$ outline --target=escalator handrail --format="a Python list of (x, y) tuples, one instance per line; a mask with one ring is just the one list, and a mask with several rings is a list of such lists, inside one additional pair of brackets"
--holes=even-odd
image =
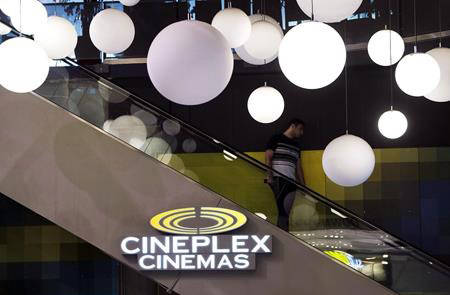
[[(250, 164), (264, 171), (270, 171), (279, 175), (287, 181), (295, 185), (297, 189), (311, 196), (315, 199), (338, 211), (348, 217), (355, 219), (371, 229), (381, 231), (387, 234), (392, 238), (401, 243), (400, 247), (407, 248), (416, 252), (419, 254), (419, 260), (426, 260), (425, 263), (432, 261), (443, 268), (450, 276), (450, 267), (446, 264), (438, 259), (407, 243), (396, 236), (383, 229), (368, 222), (347, 209), (336, 203), (335, 203), (314, 191), (286, 176), (276, 171), (272, 168), (225, 143), (218, 141), (209, 135), (167, 112), (152, 104), (146, 100), (114, 83), (90, 69), (82, 65), (80, 65), (74, 60), (70, 58), (66, 58), (65, 61), (89, 74), (89, 75), (108, 83), (112, 87), (126, 93), (131, 98), (145, 109), (153, 111), (166, 118), (178, 122), (183, 128), (188, 130), (198, 136), (208, 139), (210, 143), (234, 154), (241, 159)], [(398, 248), (399, 244), (394, 247)], [(420, 256), (427, 257), (425, 259)]]
[[(209, 135), (182, 120), (171, 114), (152, 104), (148, 101), (114, 83), (87, 67), (80, 64), (75, 60), (66, 56), (62, 61), (69, 65), (80, 69), (89, 76), (106, 84), (115, 90), (126, 94), (133, 102), (138, 104), (144, 108), (168, 119), (174, 120), (187, 130), (202, 138), (206, 138), (212, 145), (218, 146), (223, 150), (229, 151), (244, 161), (261, 170), (274, 173), (296, 186), (297, 189), (332, 208), (342, 214), (356, 220), (371, 229), (383, 232), (389, 235), (398, 245), (392, 246), (395, 248), (407, 249), (411, 251), (409, 253), (418, 259), (427, 264), (431, 262), (433, 266), (439, 266), (450, 277), (450, 266), (436, 258), (413, 246), (378, 226), (376, 226), (363, 219), (354, 213), (340, 205), (332, 201), (292, 179), (276, 171), (272, 168), (240, 151), (230, 145), (217, 140)], [(8, 23), (0, 19), (1, 23), (12, 29), (11, 33), (16, 35), (33, 39), (31, 36), (21, 33)]]

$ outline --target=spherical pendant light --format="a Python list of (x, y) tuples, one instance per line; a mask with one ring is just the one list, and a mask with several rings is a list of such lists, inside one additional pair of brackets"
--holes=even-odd
[(426, 95), (432, 92), (440, 83), (440, 69), (438, 64), (434, 58), (430, 55), (425, 53), (413, 53), (405, 56), (398, 64), (395, 73), (395, 78), (400, 89), (408, 95), (418, 97)]
[(396, 139), (402, 136), (406, 132), (408, 125), (407, 119), (403, 113), (399, 111), (395, 110), (389, 110), (382, 114), (379, 119), (378, 124), (378, 128), (381, 134), (385, 137), (391, 139)]
[(231, 48), (235, 48), (243, 45), (249, 38), (252, 30), (252, 26), (251, 22), (249, 18), (242, 10), (235, 8), (230, 7), (220, 11), (215, 15), (212, 21), (212, 26), (221, 32), (227, 40)]
[(195, 140), (191, 138), (188, 138), (183, 141), (182, 146), (183, 151), (187, 153), (194, 153), (197, 148), (197, 144)]
[(269, 63), (276, 59), (278, 55), (278, 51), (280, 43), (284, 35), (283, 31), (276, 20), (268, 16), (260, 14), (256, 14), (249, 17), (252, 24), (251, 34), (247, 41), (242, 46), (235, 48), (237, 54), (241, 59), (250, 64), (257, 65), (261, 65)]
[(141, 149), (143, 151), (147, 154), (155, 158), (160, 161), (163, 161), (167, 165), (170, 161), (172, 156), (172, 150), (170, 145), (163, 139), (159, 137), (149, 137), (145, 142)]
[(114, 120), (113, 122), (104, 126), (108, 132), (131, 145), (136, 148), (141, 148), (144, 144), (146, 140), (147, 134), (146, 128), (143, 122), (138, 118), (134, 116), (124, 115)]
[(12, 25), (19, 31), (25, 34), (32, 35), (37, 31), (46, 23), (47, 17), (47, 11), (43, 4), (36, 0), (13, 0), (5, 2), (5, 13), (10, 16)]
[(0, 85), (13, 92), (22, 93), (33, 91), (42, 85), (45, 81), (49, 72), (49, 60), (45, 51), (32, 40), (24, 37), (17, 37), (8, 40), (0, 44)]
[(405, 46), (404, 42), (402, 38), (397, 32), (390, 30), (381, 30), (374, 34), (370, 39), (368, 45), (368, 51), (369, 55), (373, 62), (379, 65), (384, 66), (388, 66), (392, 65), (396, 63), (401, 59), (403, 55), (405, 50)]
[(17, 10), (19, 6), (19, 1), (13, 0), (1, 0), (0, 3), (0, 9), (5, 15), (10, 16), (10, 15), (16, 7), (15, 7), (17, 4)]
[(98, 83), (97, 88), (98, 92), (103, 99), (109, 103), (120, 103), (126, 100), (129, 96), (126, 94), (117, 90), (112, 89), (111, 87), (106, 85), (102, 83)]
[(173, 102), (185, 105), (196, 105), (208, 102), (218, 96), (227, 86), (231, 78), (234, 62), (232, 52), (227, 41), (219, 31), (207, 23), (193, 20), (187, 20), (174, 23), (162, 30), (153, 41), (148, 52), (147, 67), (150, 79), (157, 90), (165, 97)]
[(11, 28), (10, 28), (7, 26), (1, 23), (0, 24), (0, 35), (5, 35), (10, 33), (11, 32)]
[(164, 163), (173, 169), (180, 172), (180, 173), (184, 173), (185, 169), (185, 166), (183, 161), (181, 158), (174, 154), (172, 154), (169, 162), (167, 163), (163, 160)]
[(303, 12), (310, 17), (311, 17), (312, 6), (313, 7), (314, 17), (315, 20), (322, 22), (332, 23), (339, 22), (353, 15), (358, 9), (362, 5), (362, 0), (313, 0), (313, 2), (310, 0), (297, 0), (297, 2)]
[(245, 48), (249, 55), (261, 60), (266, 60), (271, 58), (277, 55), (278, 51), (278, 47), (283, 37), (279, 32), (275, 25), (265, 20), (261, 20), (252, 24), (251, 34), (248, 40), (244, 45)]
[(253, 119), (259, 122), (264, 124), (271, 123), (275, 121), (282, 115), (284, 108), (284, 101), (283, 97), (279, 91), (272, 87), (264, 86), (258, 88), (252, 92), (248, 100), (248, 110)]
[(158, 128), (158, 118), (153, 114), (145, 110), (141, 109), (133, 113), (133, 117), (134, 116), (138, 118), (143, 122), (146, 127), (147, 132), (147, 136), (153, 135), (157, 130)]
[(350, 187), (359, 185), (366, 181), (371, 175), (375, 166), (375, 155), (370, 145), (364, 140), (356, 136), (347, 134), (339, 137), (330, 142), (327, 146), (323, 154), (322, 161), (323, 168), (327, 177), (335, 183), (341, 186)]
[(173, 136), (177, 135), (180, 131), (181, 129), (181, 125), (177, 122), (173, 120), (169, 119), (163, 120), (162, 127), (164, 131), (167, 135)]
[(115, 120), (106, 120), (103, 124), (102, 128), (105, 132), (110, 133), (111, 133), (111, 131), (110, 127), (112, 123)]
[(47, 20), (46, 24), (39, 30), (35, 33), (34, 38), (37, 43), (46, 51), (49, 58), (54, 59), (61, 59), (70, 55), (74, 51), (77, 44), (78, 38), (77, 32), (72, 24), (64, 18), (56, 16), (50, 16)]
[(445, 102), (450, 101), (450, 48), (439, 47), (441, 48), (436, 48), (426, 52), (430, 55), (436, 60), (439, 65), (440, 69), (440, 81), (437, 87), (431, 92), (425, 95), (426, 98), (435, 102)]
[(133, 22), (129, 16), (123, 12), (113, 8), (109, 8), (98, 13), (92, 20), (89, 29), (90, 38), (96, 48), (105, 53), (116, 54), (125, 51), (133, 42), (135, 34), (135, 28)]
[(340, 35), (330, 26), (316, 21), (302, 23), (291, 29), (282, 40), (279, 52), (279, 61), (281, 69), (286, 78), (294, 84), (300, 87), (308, 89), (316, 89), (324, 87), (335, 81), (341, 73), (346, 63), (346, 47)]
[(140, 0), (119, 0), (121, 4), (123, 4), (125, 6), (133, 6), (139, 3)]

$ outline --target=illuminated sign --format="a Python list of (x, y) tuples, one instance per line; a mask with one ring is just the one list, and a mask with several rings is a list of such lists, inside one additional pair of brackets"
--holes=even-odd
[[(210, 234), (215, 234), (232, 231), (241, 227), (248, 221), (245, 215), (239, 212), (225, 208), (209, 207), (204, 207), (198, 208), (192, 207), (190, 208), (176, 209), (161, 213), (153, 217), (150, 221), (151, 226), (159, 231), (167, 233), (187, 235)], [(188, 227), (179, 225), (183, 222), (194, 219), (199, 218), (212, 220), (215, 224), (205, 227)]]
[(324, 251), (324, 253), (347, 265), (355, 269), (361, 269), (363, 266), (362, 260), (356, 258), (352, 255), (342, 251), (336, 250), (334, 251)]
[(163, 212), (151, 218), (150, 225), (159, 231), (173, 235), (159, 236), (148, 236), (138, 237), (132, 236), (124, 238), (121, 243), (121, 250), (124, 255), (136, 255), (139, 267), (143, 270), (152, 270), (156, 271), (167, 270), (251, 270), (256, 268), (255, 254), (272, 253), (272, 237), (268, 235), (215, 235), (235, 230), (245, 225), (247, 219), (245, 215), (239, 212), (225, 208), (207, 207), (190, 207)]

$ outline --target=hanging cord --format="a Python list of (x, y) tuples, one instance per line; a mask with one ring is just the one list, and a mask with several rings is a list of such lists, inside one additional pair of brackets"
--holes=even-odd
[(267, 16), (266, 2), (266, 0), (263, 1), (264, 16), (264, 21), (265, 19), (266, 14)]
[(20, 37), (22, 37), (22, 0), (19, 1), (19, 7), (20, 5), (19, 9), (20, 23), (19, 22), (20, 30)]
[(261, 0), (261, 5), (260, 9), (261, 9), (262, 20), (265, 21), (266, 19), (266, 4), (265, 0)]
[(403, 29), (402, 27), (403, 19), (401, 14), (400, 11), (402, 11), (401, 4), (401, 0), (397, 0), (397, 19), (396, 17), (397, 23), (398, 32), (402, 37), (403, 33)]
[(348, 114), (348, 72), (347, 67), (348, 69), (348, 65), (346, 62), (345, 69), (345, 111), (346, 129), (346, 134), (348, 134), (348, 121), (349, 123)]
[(441, 0), (438, 0), (438, 15), (439, 31), (439, 47), (442, 47), (442, 38), (443, 40), (442, 31), (442, 15), (441, 4)]
[(416, 4), (416, 0), (413, 1), (414, 7), (414, 26), (415, 38), (415, 42), (414, 51), (416, 54), (417, 50), (418, 39), (417, 30), (417, 19)]
[[(346, 134), (348, 135), (349, 118), (348, 113), (348, 63), (349, 59), (348, 58), (348, 53), (346, 49), (346, 55), (347, 55), (344, 72), (345, 78), (345, 110), (346, 130)], [(344, 41), (347, 42), (347, 22), (345, 22), (344, 25)]]
[(260, 9), (262, 16), (264, 14), (263, 5), (263, 0), (261, 0), (260, 3)]
[(391, 0), (389, 0), (389, 31), (390, 29), (389, 36), (389, 44), (390, 72), (390, 96), (391, 112), (393, 109), (394, 98), (393, 91), (393, 67), (392, 48), (392, 13), (393, 15), (391, 4)]
[(311, 18), (313, 22), (314, 20), (314, 0), (311, 0)]

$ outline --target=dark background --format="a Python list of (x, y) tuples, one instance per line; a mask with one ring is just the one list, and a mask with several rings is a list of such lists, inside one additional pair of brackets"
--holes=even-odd
[[(218, 139), (244, 151), (254, 151), (263, 150), (267, 139), (274, 133), (282, 132), (291, 118), (298, 117), (307, 122), (307, 127), (303, 142), (304, 149), (323, 149), (332, 139), (345, 133), (345, 81), (343, 73), (334, 83), (322, 89), (316, 90), (307, 90), (297, 87), (288, 81), (281, 72), (277, 60), (265, 66), (252, 66), (236, 59), (234, 73), (231, 81), (225, 91), (211, 102), (202, 105), (189, 107), (172, 103), (160, 95), (153, 86), (148, 76), (145, 64), (102, 67), (102, 75), (109, 77), (116, 83)], [(379, 132), (377, 127), (378, 117), (390, 107), (390, 69), (375, 65), (369, 58), (366, 50), (349, 52), (348, 60), (349, 118), (349, 133), (365, 138), (374, 148), (405, 147), (450, 146), (450, 126), (448, 118), (450, 111), (450, 103), (435, 103), (423, 98), (411, 97), (405, 94), (394, 84), (394, 107), (406, 115), (409, 125), (408, 130), (402, 138), (395, 140), (386, 139)], [(119, 57), (146, 57), (148, 48), (152, 40), (161, 29), (178, 19), (184, 19), (188, 9), (186, 3), (164, 3), (144, 0), (138, 6), (124, 9), (132, 18), (136, 27), (136, 36), (132, 46)], [(372, 34), (388, 25), (388, 0), (378, 0), (364, 2), (357, 14), (367, 17), (332, 25), (346, 38), (346, 44), (367, 42)], [(247, 98), (253, 90), (263, 85), (265, 81), (283, 94), (285, 101), (285, 111), (281, 118), (272, 124), (260, 124), (252, 119), (247, 110)], [(414, 35), (413, 1), (392, 0), (392, 27), (405, 37)], [(439, 31), (438, 1), (417, 0), (417, 26), (418, 34), (435, 32)], [(220, 0), (215, 1), (197, 1), (195, 9), (197, 19), (208, 22), (220, 8)], [(98, 58), (98, 52), (90, 42), (88, 35), (83, 35), (78, 48), (83, 48), (83, 52), (77, 52), (77, 58), (87, 63)], [(287, 0), (286, 5), (286, 23), (307, 19), (298, 7), (295, 0)], [(443, 28), (450, 28), (450, 1), (441, 1)], [(279, 1), (267, 1), (267, 13), (276, 19), (281, 20)], [(438, 46), (438, 40), (419, 43), (419, 51), (427, 51)], [(233, 1), (233, 6), (238, 7), (249, 13), (249, 1)], [(412, 44), (407, 44), (405, 54), (413, 52)], [(450, 39), (443, 39), (443, 46), (450, 47)], [(254, 1), (254, 11), (258, 11), (260, 1)]]
[[(318, 90), (307, 90), (297, 87), (288, 81), (281, 72), (277, 60), (265, 66), (253, 66), (236, 59), (233, 77), (224, 92), (213, 100), (203, 105), (187, 107), (172, 103), (160, 95), (153, 86), (148, 76), (145, 64), (105, 66), (101, 67), (101, 73), (123, 87), (212, 136), (243, 151), (262, 151), (268, 138), (275, 133), (282, 132), (291, 118), (300, 116), (307, 124), (303, 145), (303, 149), (323, 149), (332, 139), (345, 133), (345, 90), (346, 82), (343, 73), (333, 84)], [(449, 207), (448, 197), (449, 185), (447, 178), (425, 179), (411, 181), (409, 175), (415, 173), (418, 163), (384, 164), (383, 175), (393, 175), (381, 183), (367, 183), (366, 186), (376, 186), (377, 196), (364, 195), (364, 200), (345, 201), (344, 206), (375, 224), (380, 225), (416, 246), (450, 263), (448, 246), (449, 224), (446, 212)], [(394, 107), (404, 113), (408, 119), (409, 127), (405, 135), (397, 140), (385, 139), (377, 129), (378, 117), (390, 107), (390, 68), (378, 66), (371, 61), (366, 50), (348, 52), (348, 96), (349, 132), (366, 139), (373, 148), (450, 146), (450, 103), (436, 103), (423, 98), (410, 97), (402, 92), (394, 82)], [(188, 8), (185, 3), (162, 3), (154, 1), (141, 3), (138, 8), (124, 8), (136, 24), (136, 38), (133, 44), (120, 58), (146, 57), (151, 42), (158, 32), (171, 23), (184, 18)], [(374, 33), (389, 23), (388, 0), (365, 0), (358, 12), (359, 18), (331, 25), (345, 38), (346, 44), (366, 43)], [(285, 100), (285, 111), (281, 118), (272, 124), (261, 124), (252, 119), (247, 110), (247, 99), (251, 92), (265, 83), (281, 91)], [(392, 27), (404, 37), (414, 36), (414, 21), (413, 0), (392, 0)], [(424, 34), (439, 31), (438, 1), (417, 0), (417, 34)], [(220, 1), (196, 1), (196, 19), (209, 22), (220, 7)], [(285, 8), (287, 31), (290, 27), (288, 22), (308, 19), (298, 7), (295, 0), (287, 0)], [(450, 1), (440, 1), (443, 31), (450, 29)], [(279, 1), (267, 1), (267, 14), (281, 22), (281, 6)], [(425, 52), (438, 46), (438, 39), (418, 44), (419, 51)], [(436, 169), (447, 176), (449, 169), (447, 161), (424, 165), (436, 165)], [(250, 14), (248, 1), (233, 1), (233, 5)], [(121, 108), (120, 113), (128, 112), (128, 104), (114, 106), (115, 112)], [(98, 58), (98, 51), (94, 49), (85, 61)], [(405, 54), (413, 52), (413, 44), (407, 44)], [(443, 46), (450, 47), (450, 39), (443, 39)], [(260, 1), (254, 1), (254, 12), (258, 10)]]
[[(308, 123), (303, 141), (303, 149), (323, 149), (332, 139), (345, 133), (345, 80), (343, 74), (332, 84), (322, 89), (310, 91), (299, 88), (289, 82), (280, 71), (277, 59), (268, 65), (255, 67), (236, 59), (234, 74), (227, 88), (219, 97), (204, 105), (188, 107), (175, 104), (162, 97), (152, 85), (148, 77), (145, 64), (131, 65), (99, 66), (99, 52), (91, 43), (88, 32), (90, 19), (99, 11), (99, 4), (92, 0), (90, 4), (69, 4), (63, 7), (66, 15), (71, 15), (80, 20), (82, 28), (76, 55), (79, 62), (89, 65), (118, 84), (212, 136), (243, 151), (263, 151), (267, 139), (274, 133), (282, 132), (291, 118), (300, 117)], [(366, 50), (349, 52), (348, 61), (348, 88), (349, 132), (365, 139), (375, 148), (404, 147), (450, 146), (450, 103), (435, 103), (422, 98), (410, 97), (400, 91), (394, 83), (394, 106), (407, 116), (409, 123), (408, 131), (401, 139), (389, 140), (382, 137), (377, 128), (377, 122), (380, 115), (389, 108), (390, 69), (378, 66), (371, 62)], [(449, 242), (450, 225), (448, 218), (450, 183), (447, 178), (441, 181), (431, 180), (416, 194), (410, 193), (416, 183), (408, 182), (379, 184), (379, 196), (374, 200), (368, 196), (364, 206), (366, 217), (409, 242), (450, 263)], [(158, 32), (171, 23), (185, 18), (188, 8), (185, 2), (154, 1), (142, 0), (138, 6), (123, 9), (135, 22), (136, 36), (131, 48), (115, 58), (146, 57), (149, 46)], [(357, 14), (359, 18), (333, 25), (342, 36), (347, 35), (346, 44), (353, 44), (368, 41), (371, 35), (388, 24), (388, 0), (365, 0)], [(250, 93), (265, 82), (281, 91), (285, 100), (285, 112), (279, 120), (271, 124), (260, 124), (252, 119), (247, 110), (247, 100)], [(404, 37), (414, 36), (413, 0), (392, 0), (393, 18), (393, 27)], [(439, 32), (438, 15), (438, 0), (417, 0), (417, 34)], [(198, 20), (209, 22), (220, 7), (220, 0), (196, 1), (195, 13)], [(295, 0), (286, 0), (286, 23), (308, 19), (298, 7)], [(281, 22), (281, 6), (279, 0), (267, 0), (267, 14)], [(441, 0), (443, 29), (450, 30), (450, 0)], [(395, 170), (388, 165), (385, 172), (391, 172), (394, 178), (413, 170), (403, 166)], [(426, 51), (438, 46), (438, 40), (419, 43), (419, 51)], [(234, 0), (233, 6), (242, 8), (246, 13), (250, 13), (248, 0)], [(129, 103), (116, 105), (113, 113), (129, 114)], [(448, 175), (449, 167), (446, 162), (438, 164), (437, 170)], [(443, 39), (443, 46), (450, 47), (450, 39)], [(258, 11), (260, 1), (254, 1), (254, 12)], [(2, 203), (5, 212), (13, 205)], [(413, 51), (410, 43), (406, 49), (406, 54)], [(48, 10), (51, 15), (53, 8), (49, 5)], [(105, 3), (106, 7), (117, 4)], [(441, 235), (445, 238), (436, 242)], [(22, 279), (22, 271), (18, 277)]]

